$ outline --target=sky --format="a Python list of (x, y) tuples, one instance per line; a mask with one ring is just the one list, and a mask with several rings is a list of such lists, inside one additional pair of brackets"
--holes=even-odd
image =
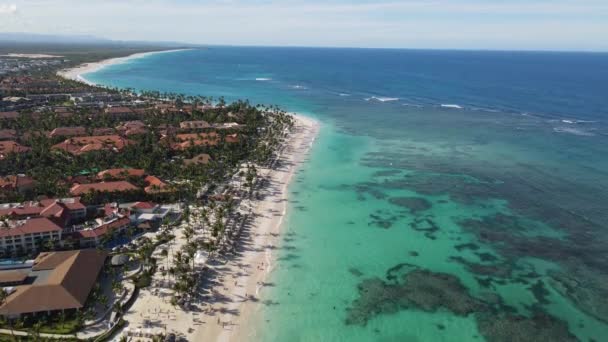
[(13, 32), (90, 35), (118, 40), (177, 41), (201, 44), (226, 45), (307, 46), (464, 49), (535, 50), (563, 50), (608, 51), (608, 0), (350, 0), (90, 0), (0, 0), (0, 32)]

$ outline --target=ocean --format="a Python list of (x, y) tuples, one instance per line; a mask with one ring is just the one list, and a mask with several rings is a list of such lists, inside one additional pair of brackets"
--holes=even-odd
[(85, 75), (87, 79), (103, 85), (247, 100), (253, 103), (272, 104), (319, 119), (323, 126), (307, 160), (290, 187), (290, 203), (281, 243), (275, 250), (277, 265), (263, 291), (249, 336), (254, 341), (567, 341), (601, 341), (608, 332), (608, 165), (608, 53), (437, 51), (360, 49), (231, 47), (210, 48), (147, 56)]

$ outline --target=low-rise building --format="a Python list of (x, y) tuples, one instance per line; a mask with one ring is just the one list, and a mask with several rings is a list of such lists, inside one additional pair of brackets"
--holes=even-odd
[(4, 129), (0, 130), (0, 140), (13, 140), (17, 139), (17, 134), (16, 130), (12, 129)]
[(180, 123), (180, 128), (185, 129), (201, 129), (210, 128), (211, 126), (208, 122), (201, 120), (197, 120), (199, 121), (185, 121)]
[(49, 133), (49, 137), (72, 137), (83, 136), (87, 135), (86, 128), (84, 127), (59, 127), (54, 129)]
[(126, 179), (130, 177), (143, 177), (145, 174), (145, 170), (141, 169), (121, 168), (117, 168), (115, 169), (110, 169), (102, 171), (97, 174), (97, 178), (102, 180), (107, 178), (114, 179)]
[(80, 221), (86, 218), (87, 214), (87, 209), (85, 205), (80, 202), (80, 198), (75, 198), (51, 199), (46, 199), (38, 201), (31, 201), (20, 203), (10, 203), (0, 204), (0, 216), (5, 216), (14, 219), (23, 219), (40, 216), (49, 218), (59, 225), (66, 227), (60, 223), (65, 221), (65, 225)]
[(146, 186), (144, 189), (145, 192), (149, 194), (156, 193), (165, 192), (169, 190), (169, 185), (164, 182), (157, 177), (155, 176), (148, 176), (143, 180), (146, 182)]
[(35, 183), (34, 178), (21, 174), (17, 175), (11, 175), (3, 177), (0, 177), (0, 189), (7, 191), (14, 191), (18, 192), (22, 194), (26, 193), (34, 189)]
[(19, 118), (19, 113), (15, 111), (10, 111), (8, 112), (0, 112), (0, 120), (15, 120)]
[(123, 123), (117, 127), (115, 129), (123, 135), (128, 136), (143, 134), (147, 133), (148, 131), (147, 127), (145, 123), (139, 120), (135, 120), (133, 121), (128, 121)]
[(113, 234), (117, 234), (126, 230), (131, 225), (131, 221), (129, 217), (123, 216), (116, 214), (105, 218), (96, 220), (96, 226), (83, 229), (75, 232), (74, 236), (79, 242), (81, 247), (93, 247), (101, 244)]
[(74, 155), (78, 155), (92, 151), (107, 150), (118, 152), (124, 149), (124, 148), (133, 142), (118, 135), (107, 135), (105, 136), (97, 136), (75, 137), (68, 139), (61, 143), (52, 146), (52, 149), (61, 150)]
[(70, 189), (70, 193), (74, 196), (80, 196), (86, 194), (90, 192), (103, 192), (114, 193), (118, 192), (135, 191), (140, 189), (132, 184), (126, 181), (112, 181), (110, 182), (105, 182), (86, 184), (76, 184)]
[(78, 310), (84, 307), (88, 297), (95, 284), (108, 256), (106, 252), (93, 249), (43, 253), (37, 257), (31, 267), (16, 270), (0, 271), (0, 285), (12, 284), (7, 290), (7, 297), (0, 306), (0, 315), (9, 318), (15, 318), (25, 314), (50, 313), (71, 310)]
[(209, 133), (196, 133), (178, 134), (174, 136), (174, 141), (171, 145), (171, 148), (175, 150), (185, 150), (191, 147), (198, 146), (215, 146), (220, 142), (219, 135), (215, 132), (211, 132)]
[(16, 153), (20, 154), (29, 152), (31, 150), (29, 147), (23, 146), (16, 142), (11, 140), (7, 140), (9, 141), (0, 141), (0, 160), (7, 158), (8, 155), (12, 153)]
[(123, 118), (128, 117), (134, 115), (134, 113), (132, 109), (128, 107), (109, 107), (104, 110), (105, 114), (109, 115), (116, 118)]
[(0, 223), (0, 250), (5, 255), (21, 254), (27, 252), (39, 250), (43, 241), (51, 240), (57, 242), (61, 241), (62, 237), (62, 228), (48, 218), (44, 217), (40, 217), (22, 220), (6, 220)]

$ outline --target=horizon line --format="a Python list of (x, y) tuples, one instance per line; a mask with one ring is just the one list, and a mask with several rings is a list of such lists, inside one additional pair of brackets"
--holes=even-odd
[(4, 32), (4, 34), (18, 34), (46, 36), (69, 39), (72, 37), (89, 37), (93, 40), (89, 42), (78, 41), (74, 42), (65, 41), (53, 42), (35, 41), (25, 42), (0, 38), (0, 44), (11, 43), (18, 45), (34, 45), (38, 44), (59, 45), (96, 45), (101, 46), (105, 45), (120, 44), (126, 45), (133, 44), (133, 46), (147, 44), (151, 47), (169, 47), (174, 48), (176, 47), (183, 48), (230, 47), (256, 48), (307, 48), (330, 49), (355, 49), (378, 50), (399, 50), (422, 51), (450, 51), (473, 52), (531, 52), (578, 53), (608, 53), (608, 49), (581, 49), (559, 48), (536, 49), (522, 48), (485, 48), (481, 47), (471, 48), (466, 48), (452, 47), (448, 48), (440, 47), (392, 47), (356, 46), (314, 45), (277, 45), (255, 44), (216, 44), (163, 41), (133, 40), (117, 40), (100, 37), (93, 35), (77, 35), (34, 33), (18, 32)]

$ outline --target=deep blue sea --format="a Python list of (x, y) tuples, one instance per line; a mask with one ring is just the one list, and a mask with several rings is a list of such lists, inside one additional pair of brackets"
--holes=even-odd
[(249, 100), (253, 103), (276, 104), (287, 110), (312, 116), (323, 124), (309, 159), (290, 188), (290, 206), (271, 286), (264, 288), (254, 323), (249, 327), (251, 340), (276, 341), (521, 341), (603, 341), (608, 333), (608, 86), (608, 54), (596, 53), (441, 51), (364, 49), (213, 47), (205, 49), (153, 55), (112, 66), (85, 76), (90, 81), (113, 86)]

